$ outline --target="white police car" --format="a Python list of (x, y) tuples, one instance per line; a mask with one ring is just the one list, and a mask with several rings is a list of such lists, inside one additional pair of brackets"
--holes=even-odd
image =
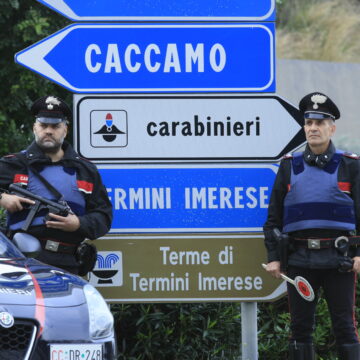
[(113, 327), (113, 317), (104, 300), (97, 290), (81, 278), (24, 256), (18, 249), (4, 234), (0, 232), (0, 360), (112, 360), (116, 358), (116, 345)]

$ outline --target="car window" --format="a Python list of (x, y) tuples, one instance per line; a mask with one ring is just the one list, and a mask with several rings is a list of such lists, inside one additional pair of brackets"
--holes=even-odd
[(0, 258), (24, 258), (24, 256), (10, 240), (1, 232), (0, 233)]

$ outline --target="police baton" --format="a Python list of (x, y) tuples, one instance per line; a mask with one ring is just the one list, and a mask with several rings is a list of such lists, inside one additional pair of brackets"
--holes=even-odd
[[(314, 291), (313, 290), (309, 282), (304, 278), (300, 276), (296, 276), (294, 280), (285, 275), (281, 273), (280, 272), (280, 276), (285, 280), (291, 284), (294, 285), (297, 291), (300, 295), (302, 297), (306, 300), (309, 301), (313, 301), (315, 297)], [(267, 265), (263, 263), (262, 266), (265, 270)]]

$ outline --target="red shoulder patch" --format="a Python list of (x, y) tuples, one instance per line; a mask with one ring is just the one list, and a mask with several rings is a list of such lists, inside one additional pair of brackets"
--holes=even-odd
[(93, 190), (94, 184), (86, 181), (78, 180), (77, 179), (77, 183), (79, 190), (84, 192), (88, 194), (91, 194)]
[(351, 191), (351, 183), (349, 182), (338, 182), (338, 188), (342, 191), (348, 193), (352, 192)]
[(13, 183), (17, 184), (26, 185), (28, 184), (28, 175), (26, 174), (15, 174), (13, 179)]
[(5, 155), (4, 158), (12, 158), (16, 156), (15, 154), (7, 154), (9, 155)]

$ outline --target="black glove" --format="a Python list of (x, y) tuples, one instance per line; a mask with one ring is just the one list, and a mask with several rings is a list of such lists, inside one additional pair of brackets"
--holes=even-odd
[(341, 256), (340, 258), (339, 256), (338, 271), (341, 272), (348, 272), (352, 270), (353, 268), (354, 261), (349, 257), (347, 256)]

